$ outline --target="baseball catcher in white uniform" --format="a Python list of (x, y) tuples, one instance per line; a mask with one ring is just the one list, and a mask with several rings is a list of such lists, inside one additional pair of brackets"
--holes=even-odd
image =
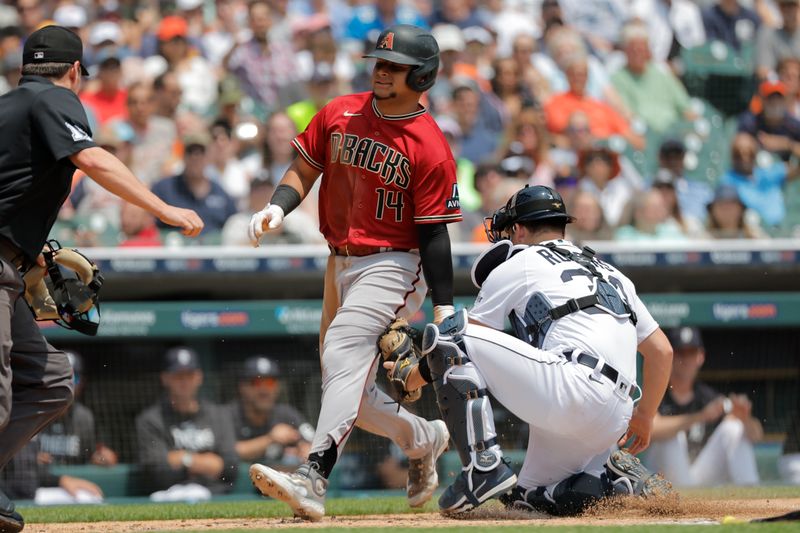
[[(650, 496), (671, 493), (671, 485), (661, 476), (647, 471), (633, 455), (648, 447), (654, 417), (669, 380), (672, 354), (671, 345), (637, 295), (633, 283), (617, 269), (595, 257), (591, 248), (580, 249), (564, 239), (565, 225), (575, 219), (566, 213), (561, 195), (546, 186), (532, 186), (520, 190), (484, 224), (493, 246), (476, 260), (471, 275), (480, 291), (472, 310), (456, 313), (439, 325), (427, 324), (422, 341), (422, 357), (410, 373), (407, 364), (385, 362), (392, 380), (402, 371), (408, 391), (432, 382), (441, 412), (464, 469), (439, 500), (440, 511), (449, 515), (469, 510), (494, 497), (500, 497), (507, 506), (564, 515), (579, 513), (598, 499), (619, 494)], [(488, 392), (530, 427), (528, 448), (518, 479), (506, 462), (497, 442)], [(643, 390), (638, 389), (636, 378), (636, 350), (644, 354)], [(515, 336), (502, 332), (508, 319)], [(615, 449), (630, 441), (628, 451)]]

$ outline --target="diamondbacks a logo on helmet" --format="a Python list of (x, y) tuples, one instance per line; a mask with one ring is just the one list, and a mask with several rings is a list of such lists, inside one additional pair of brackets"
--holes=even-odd
[(381, 41), (378, 46), (379, 49), (393, 50), (394, 38), (394, 32), (389, 32)]

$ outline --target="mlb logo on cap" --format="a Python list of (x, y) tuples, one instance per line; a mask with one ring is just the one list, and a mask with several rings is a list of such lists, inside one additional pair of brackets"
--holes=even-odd
[(259, 358), (257, 362), (257, 367), (258, 371), (262, 374), (269, 374), (272, 365), (269, 360), (265, 358)]
[(34, 58), (37, 59), (43, 59), (44, 57), (44, 52), (35, 52), (34, 54)]

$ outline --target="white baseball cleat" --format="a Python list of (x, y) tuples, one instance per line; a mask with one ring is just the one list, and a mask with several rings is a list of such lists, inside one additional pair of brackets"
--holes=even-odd
[(450, 436), (446, 424), (441, 420), (430, 421), (434, 429), (435, 437), (431, 452), (418, 459), (409, 459), (409, 465), (407, 485), (407, 499), (410, 507), (421, 507), (430, 500), (438, 485), (437, 460), (447, 448)]
[(326, 514), (324, 505), (328, 485), (328, 481), (314, 468), (308, 464), (301, 465), (295, 472), (290, 473), (278, 471), (260, 464), (253, 464), (249, 470), (251, 480), (258, 490), (265, 496), (271, 497), (286, 503), (293, 509), (295, 515), (305, 520), (314, 521), (320, 520)]

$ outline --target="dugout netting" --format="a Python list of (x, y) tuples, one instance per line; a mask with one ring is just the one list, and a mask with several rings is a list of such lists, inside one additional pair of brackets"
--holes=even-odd
[[(226, 404), (236, 395), (236, 372), (243, 359), (255, 354), (264, 354), (278, 361), (283, 372), (280, 400), (296, 407), (315, 425), (318, 416), (321, 391), (317, 339), (311, 336), (203, 340), (167, 339), (137, 339), (60, 343), (59, 347), (73, 349), (82, 354), (84, 362), (82, 402), (94, 412), (98, 437), (116, 450), (122, 463), (135, 463), (137, 454), (134, 421), (138, 413), (159, 399), (162, 392), (159, 378), (164, 352), (168, 347), (184, 342), (201, 353), (204, 370), (204, 382), (200, 395), (209, 400)], [(786, 438), (792, 417), (797, 417), (800, 339), (796, 328), (749, 329), (707, 329), (703, 330), (707, 356), (700, 377), (722, 393), (745, 393), (751, 398), (755, 415), (762, 421), (768, 441), (774, 444)], [(381, 477), (382, 462), (395, 460), (402, 468), (402, 454), (390, 446), (388, 441), (356, 429), (339, 464), (339, 481), (343, 487), (368, 489), (385, 487), (392, 482), (385, 476)], [(496, 423), (500, 442), (508, 451), (523, 450), (527, 442), (527, 426), (494, 401)], [(429, 419), (439, 417), (433, 392), (427, 387), (420, 401), (410, 406), (411, 411)], [(384, 383), (383, 373), (379, 371), (379, 383)]]

